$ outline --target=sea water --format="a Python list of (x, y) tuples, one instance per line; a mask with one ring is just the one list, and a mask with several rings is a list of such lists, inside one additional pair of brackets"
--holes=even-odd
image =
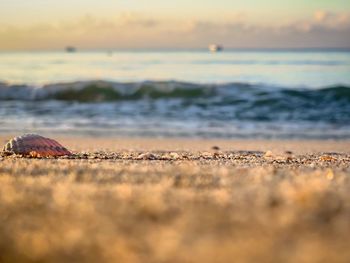
[(99, 135), (104, 136), (199, 137), (208, 138), (268, 138), (339, 139), (350, 138), (350, 50), (227, 50), (223, 52), (211, 53), (205, 50), (161, 50), (155, 51), (129, 50), (99, 50), (70, 53), (57, 51), (45, 52), (0, 52), (0, 133), (22, 133), (26, 132)]

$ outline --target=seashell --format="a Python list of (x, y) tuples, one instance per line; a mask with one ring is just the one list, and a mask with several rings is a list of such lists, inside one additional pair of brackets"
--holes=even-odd
[(4, 146), (3, 151), (10, 153), (26, 155), (33, 157), (41, 157), (70, 155), (73, 154), (56, 141), (36, 134), (24, 134), (24, 135), (16, 137), (12, 139)]

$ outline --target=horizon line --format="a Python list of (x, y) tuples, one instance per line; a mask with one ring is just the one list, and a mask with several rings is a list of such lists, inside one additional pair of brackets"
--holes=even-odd
[[(224, 47), (223, 52), (228, 51), (350, 51), (350, 47)], [(130, 51), (207, 51), (209, 47), (187, 47), (189, 48), (181, 47), (158, 47), (136, 48), (114, 48), (110, 47), (88, 48), (80, 48), (77, 46), (73, 46), (76, 48), (76, 52), (81, 52), (102, 51), (107, 52)], [(0, 53), (5, 52), (61, 52), (66, 52), (66, 46), (61, 48), (25, 49), (6, 49), (0, 50)]]

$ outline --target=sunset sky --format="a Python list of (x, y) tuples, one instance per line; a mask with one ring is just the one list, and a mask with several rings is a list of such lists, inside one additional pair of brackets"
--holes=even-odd
[(324, 47), (350, 47), (350, 0), (296, 0), (292, 1), (270, 0), (178, 0), (174, 1), (156, 0), (35, 0), (28, 1), (21, 0), (0, 0), (0, 50), (35, 50), (60, 49), (70, 44), (82, 49), (107, 48), (197, 48), (205, 47), (210, 43), (223, 43), (226, 47), (249, 48), (273, 48)]

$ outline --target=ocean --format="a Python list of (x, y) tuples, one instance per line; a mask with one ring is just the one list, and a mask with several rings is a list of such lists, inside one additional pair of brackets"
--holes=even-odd
[(161, 137), (281, 139), (350, 139), (350, 50), (310, 50), (226, 50), (222, 52), (212, 53), (206, 50), (109, 50), (81, 51), (70, 53), (58, 51), (44, 52), (0, 52), (0, 133), (10, 134), (32, 133), (103, 136), (132, 136)]

